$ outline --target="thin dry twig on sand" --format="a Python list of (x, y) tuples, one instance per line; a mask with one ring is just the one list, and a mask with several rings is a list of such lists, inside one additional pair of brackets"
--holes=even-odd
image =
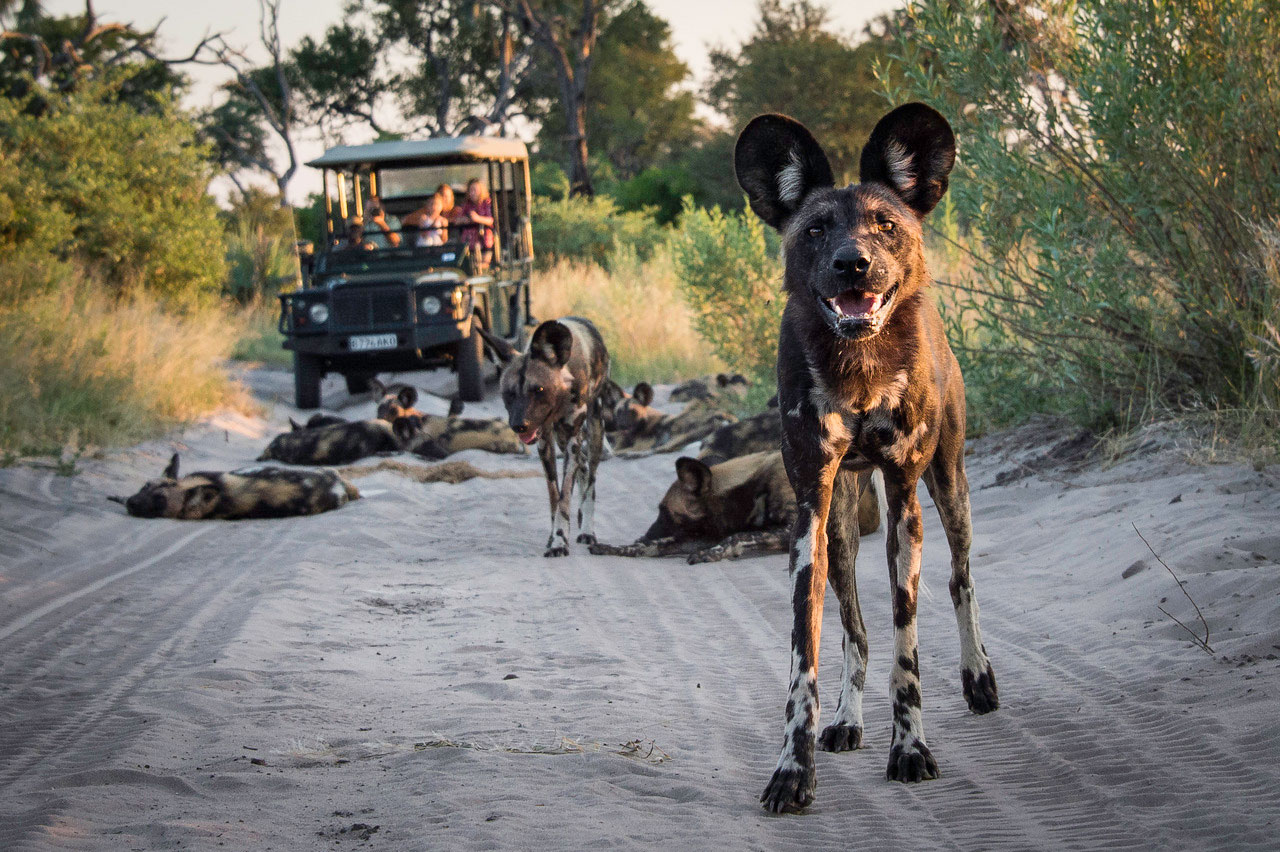
[(421, 483), (443, 482), (450, 484), (458, 484), (473, 478), (501, 479), (506, 478), (530, 478), (543, 476), (541, 471), (528, 470), (524, 471), (508, 470), (490, 471), (479, 468), (469, 462), (463, 461), (452, 461), (429, 465), (412, 464), (396, 460), (383, 460), (374, 465), (351, 465), (337, 468), (337, 472), (344, 477), (357, 478), (370, 475), (382, 471), (396, 473)]
[(1215, 652), (1209, 644), (1210, 633), (1207, 623), (1198, 605), (1186, 590), (1183, 583), (1173, 570), (1159, 555), (1138, 529), (1131, 521), (1134, 530), (1160, 564), (1166, 569), (1175, 580), (1180, 590), (1192, 605), (1196, 612), (1200, 622), (1204, 628), (1204, 637), (1202, 638), (1193, 630), (1162, 607), (1156, 606), (1159, 610), (1187, 632), (1201, 649), (1212, 656)]
[(599, 743), (581, 743), (563, 735), (558, 742), (551, 744), (534, 744), (527, 746), (488, 745), (467, 741), (460, 741), (443, 738), (415, 742), (413, 747), (416, 752), (432, 748), (453, 748), (482, 751), (491, 751), (515, 754), (535, 754), (558, 755), (566, 754), (609, 753), (649, 763), (659, 764), (671, 760), (671, 756), (659, 747), (654, 740), (644, 741), (637, 739), (614, 745)]

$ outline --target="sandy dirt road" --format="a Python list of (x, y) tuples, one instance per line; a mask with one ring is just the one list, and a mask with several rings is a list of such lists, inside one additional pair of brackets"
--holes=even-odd
[[(692, 567), (678, 561), (540, 557), (549, 522), (541, 479), (501, 479), (422, 485), (387, 471), (356, 480), (366, 499), (319, 517), (231, 523), (132, 520), (104, 495), (130, 493), (181, 448), (187, 470), (232, 468), (249, 462), (294, 409), (272, 402), (264, 419), (222, 415), (176, 436), (85, 463), (73, 478), (26, 466), (0, 470), (0, 849), (752, 849), (1277, 849), (1280, 835), (1280, 471), (1187, 464), (1177, 449), (1152, 447), (1111, 468), (1034, 467), (1066, 434), (1039, 425), (978, 441), (970, 458), (975, 527), (974, 565), (985, 637), (1001, 686), (1002, 710), (979, 718), (964, 709), (942, 531), (928, 500), (920, 617), (925, 727), (943, 777), (909, 788), (884, 781), (890, 723), (887, 686), (891, 625), (882, 533), (864, 539), (858, 573), (871, 642), (864, 750), (818, 757), (818, 800), (804, 816), (770, 817), (756, 803), (780, 747), (790, 621), (784, 557)], [(597, 529), (606, 540), (630, 540), (645, 529), (672, 475), (673, 455), (603, 464)], [(1195, 612), (1132, 528), (1135, 524), (1183, 579), (1209, 621), (1214, 656), (1196, 649), (1157, 606), (1193, 625)], [(828, 718), (839, 686), (839, 619), (829, 595), (820, 685)], [(463, 454), (488, 469), (530, 470), (534, 458)], [(262, 398), (283, 397), (288, 376), (259, 372), (252, 379)], [(372, 410), (367, 400), (349, 400), (348, 415)]]

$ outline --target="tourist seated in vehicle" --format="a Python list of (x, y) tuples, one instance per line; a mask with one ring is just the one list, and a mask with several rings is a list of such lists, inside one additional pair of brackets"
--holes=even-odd
[(494, 244), (494, 222), (492, 202), (485, 182), (477, 178), (472, 178), (467, 185), (467, 200), (457, 207), (455, 213), (450, 219), (456, 226), (460, 226), (462, 239), (471, 249), (481, 268), (488, 266), (492, 259)]
[[(389, 221), (386, 213), (379, 199), (375, 196), (370, 198), (365, 210), (367, 217), (372, 224), (378, 227), (385, 241), (385, 245), (391, 247), (398, 247), (401, 241), (401, 237), (398, 231)], [(375, 241), (375, 247), (385, 247), (378, 245)]]
[(423, 206), (403, 219), (403, 228), (412, 231), (416, 228), (415, 247), (427, 247), (444, 245), (448, 237), (448, 220), (443, 214), (445, 199), (437, 192), (431, 196)]

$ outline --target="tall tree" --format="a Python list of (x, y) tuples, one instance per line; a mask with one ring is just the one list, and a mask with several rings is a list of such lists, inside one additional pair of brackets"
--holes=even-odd
[(738, 128), (761, 112), (786, 112), (804, 123), (821, 139), (837, 174), (850, 178), (856, 170), (860, 149), (886, 106), (874, 70), (877, 63), (889, 65), (889, 47), (882, 39), (870, 38), (858, 44), (832, 29), (828, 8), (811, 0), (760, 0), (757, 26), (749, 39), (736, 50), (721, 48), (711, 51), (711, 79), (707, 91), (708, 101)]
[[(679, 156), (692, 142), (699, 130), (693, 93), (680, 87), (689, 77), (689, 67), (675, 55), (669, 23), (654, 14), (643, 0), (631, 0), (602, 24), (587, 90), (586, 133), (592, 149), (609, 162), (618, 180), (625, 181), (635, 177), (647, 168), (663, 166)], [(567, 134), (563, 111), (550, 109), (541, 118), (539, 149), (546, 151), (558, 146)]]
[[(206, 114), (202, 133), (213, 140), (222, 164), (256, 168), (270, 175), (276, 184), (281, 206), (288, 206), (287, 189), (299, 166), (295, 142), (295, 124), (298, 118), (295, 69), (284, 51), (279, 30), (280, 0), (260, 0), (259, 41), (269, 57), (267, 65), (255, 67), (243, 50), (231, 47), (221, 35), (210, 42), (211, 59), (200, 60), (208, 64), (218, 64), (230, 70), (234, 76), (223, 88), (227, 96), (223, 104)], [(284, 152), (283, 162), (273, 154), (268, 137), (273, 136)]]
[(602, 12), (607, 12), (615, 0), (494, 0), (500, 7), (516, 16), (523, 31), (542, 49), (552, 65), (560, 92), (560, 103), (563, 110), (571, 195), (593, 195), (588, 157), (587, 116), (587, 88), (594, 58), (594, 49), (599, 36)]

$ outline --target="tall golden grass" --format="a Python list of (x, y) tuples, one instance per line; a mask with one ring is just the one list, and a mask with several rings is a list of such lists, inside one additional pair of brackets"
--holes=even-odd
[(622, 248), (610, 258), (609, 271), (594, 263), (559, 260), (549, 270), (535, 272), (532, 281), (533, 314), (541, 320), (575, 314), (591, 320), (600, 331), (610, 352), (613, 378), (626, 386), (639, 381), (658, 382), (679, 381), (725, 368), (694, 329), (691, 310), (685, 302), (668, 251), (662, 247), (646, 262)]
[(142, 294), (116, 300), (84, 280), (68, 283), (61, 292), (43, 294), (0, 308), (0, 391), (0, 450), (6, 455), (57, 453), (73, 443), (72, 453), (86, 448), (125, 444), (159, 434), (167, 427), (191, 420), (221, 405), (249, 406), (247, 393), (225, 373), (224, 364), (242, 331), (240, 319), (218, 306), (181, 314), (169, 313), (155, 298)]

